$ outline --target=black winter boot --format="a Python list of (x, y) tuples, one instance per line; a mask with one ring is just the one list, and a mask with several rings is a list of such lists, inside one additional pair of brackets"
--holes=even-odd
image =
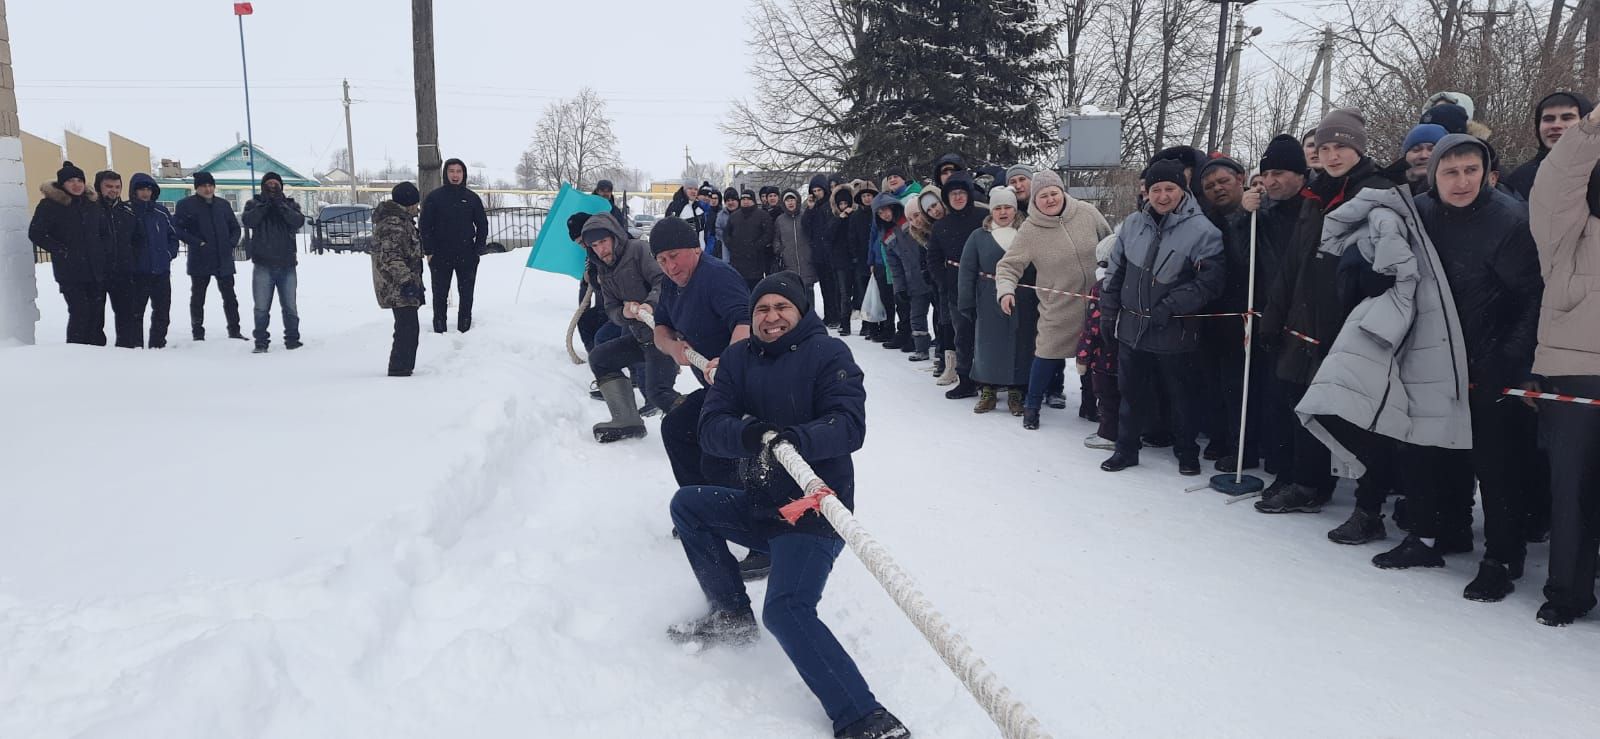
[(952, 400), (972, 398), (976, 396), (978, 392), (977, 384), (971, 380), (969, 376), (961, 375), (958, 384), (950, 390), (946, 392), (945, 397)]
[(433, 331), (436, 333), (446, 333), (448, 329), (448, 323), (446, 317), (439, 315), (435, 315), (433, 322)]
[(928, 361), (930, 358), (929, 350), (931, 343), (931, 336), (925, 333), (916, 333), (911, 337), (913, 353), (908, 357), (908, 361)]
[(766, 578), (770, 574), (771, 566), (771, 559), (768, 554), (752, 550), (747, 555), (744, 560), (740, 562), (740, 570), (741, 578), (746, 581), (752, 581)]
[(1023, 428), (1027, 430), (1038, 430), (1040, 427), (1040, 413), (1039, 409), (1033, 409), (1025, 408), (1023, 414)]
[(1374, 514), (1357, 507), (1347, 521), (1327, 534), (1328, 538), (1335, 543), (1350, 545), (1361, 545), (1372, 541), (1385, 539), (1387, 535), (1382, 513)]
[(1324, 502), (1316, 490), (1308, 486), (1292, 484), (1280, 493), (1270, 498), (1263, 497), (1254, 504), (1256, 510), (1263, 513), (1276, 514), (1296, 512), (1319, 513)]
[(472, 323), (472, 319), (470, 315), (459, 315), (457, 327), (460, 332), (464, 333), (470, 331)]
[(1108, 472), (1119, 472), (1131, 467), (1138, 466), (1139, 462), (1137, 457), (1132, 457), (1125, 455), (1120, 452), (1114, 452), (1113, 455), (1100, 465), (1101, 470)]
[(1560, 605), (1554, 602), (1546, 601), (1538, 611), (1536, 617), (1537, 621), (1545, 626), (1562, 627), (1570, 625), (1577, 619), (1587, 615), (1588, 611), (1578, 611), (1572, 608)]
[(1436, 568), (1446, 566), (1443, 557), (1437, 549), (1428, 545), (1415, 535), (1408, 535), (1400, 545), (1389, 551), (1375, 556), (1372, 561), (1375, 566), (1381, 569), (1406, 569), (1416, 567)]
[(670, 640), (680, 644), (698, 644), (702, 646), (722, 645), (727, 646), (746, 646), (756, 641), (760, 632), (753, 612), (748, 606), (737, 611), (714, 611), (705, 616), (691, 621), (670, 626), (667, 631)]
[(846, 727), (835, 735), (838, 739), (911, 739), (912, 734), (900, 721), (886, 710), (881, 708)]
[(1494, 560), (1486, 559), (1481, 562), (1477, 577), (1466, 586), (1463, 595), (1465, 599), (1480, 602), (1499, 602), (1515, 590), (1513, 581), (1522, 575), (1520, 564), (1513, 568)]

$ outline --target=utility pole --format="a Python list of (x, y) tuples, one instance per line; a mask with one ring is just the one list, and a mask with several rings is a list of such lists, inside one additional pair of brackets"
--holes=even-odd
[(1332, 25), (1327, 25), (1324, 30), (1322, 80), (1322, 99), (1321, 114), (1324, 118), (1332, 110), (1331, 97), (1331, 70), (1333, 58), (1333, 34)]
[(442, 163), (438, 140), (438, 122), (435, 80), (432, 0), (412, 0), (413, 55), (418, 151), (418, 189), (425, 195), (442, 184)]
[(1213, 86), (1204, 126), (1208, 132), (1206, 139), (1206, 152), (1213, 152), (1217, 150), (1220, 121), (1220, 101), (1225, 77), (1227, 46), (1227, 33), (1231, 0), (1221, 0), (1218, 33)]
[(1488, 10), (1476, 11), (1464, 11), (1465, 15), (1479, 18), (1483, 24), (1480, 34), (1481, 43), (1479, 64), (1480, 70), (1480, 89), (1487, 91), (1491, 89), (1492, 67), (1490, 61), (1493, 54), (1493, 32), (1497, 19), (1502, 16), (1513, 16), (1513, 11), (1497, 11), (1497, 0), (1488, 0)]
[(349, 92), (350, 88), (347, 78), (343, 82), (343, 101), (347, 141), (347, 160), (350, 190), (351, 204), (356, 204), (358, 200), (355, 158), (353, 152), (353, 134), (351, 120), (351, 100)]
[(1228, 100), (1226, 118), (1220, 150), (1231, 154), (1235, 127), (1238, 98), (1238, 89), (1242, 51), (1247, 39), (1259, 35), (1263, 30), (1259, 27), (1252, 28), (1247, 38), (1246, 27), (1241, 13), (1234, 26), (1234, 39), (1230, 62)]

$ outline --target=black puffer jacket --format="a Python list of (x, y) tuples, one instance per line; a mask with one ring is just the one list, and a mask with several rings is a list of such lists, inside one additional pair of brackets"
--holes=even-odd
[(812, 247), (810, 251), (812, 264), (819, 275), (833, 269), (832, 264), (831, 246), (836, 224), (840, 221), (834, 215), (831, 203), (831, 189), (825, 176), (817, 175), (811, 179), (803, 202), (808, 202), (813, 190), (819, 188), (823, 191), (823, 198), (806, 206), (802, 220), (802, 227), (808, 242)]
[(763, 279), (773, 261), (773, 250), (774, 228), (772, 219), (764, 208), (757, 206), (748, 208), (742, 207), (730, 215), (726, 229), (726, 246), (729, 262), (746, 280)]
[[(927, 248), (926, 265), (940, 295), (953, 301), (958, 292), (959, 267), (951, 266), (950, 262), (960, 263), (965, 245), (973, 232), (982, 228), (988, 211), (978, 206), (970, 174), (964, 171), (959, 171), (952, 175), (939, 193), (946, 212), (945, 217), (934, 223)], [(955, 190), (965, 190), (968, 194), (968, 204), (963, 210), (956, 210), (949, 204), (950, 193)]]
[[(1445, 204), (1434, 190), (1413, 199), (1425, 228), (1439, 255), (1462, 323), (1471, 382), (1482, 388), (1511, 387), (1526, 381), (1531, 373), (1543, 287), (1537, 248), (1532, 237), (1526, 212), (1514, 197), (1486, 187), (1475, 201), (1464, 209)], [(1435, 151), (1436, 160), (1453, 147), (1479, 144), (1452, 142), (1448, 136)]]
[(247, 201), (241, 219), (243, 225), (250, 229), (249, 250), (252, 262), (265, 267), (293, 267), (297, 265), (297, 250), (296, 235), (306, 222), (297, 202), (280, 194), (275, 196), (263, 192)]
[(71, 196), (56, 183), (44, 183), (40, 188), (44, 198), (39, 202), (29, 227), (29, 239), (34, 244), (50, 253), (53, 274), (58, 283), (101, 282), (109, 273), (111, 235), (108, 223), (92, 192), (87, 190), (82, 196)]
[(1268, 349), (1278, 348), (1278, 376), (1287, 382), (1309, 386), (1327, 353), (1343, 326), (1348, 312), (1340, 296), (1339, 258), (1319, 251), (1325, 215), (1351, 200), (1364, 189), (1393, 189), (1394, 183), (1382, 176), (1371, 159), (1363, 158), (1346, 176), (1337, 178), (1325, 174), (1317, 178), (1302, 193), (1303, 203), (1278, 276), (1269, 294), (1261, 322), (1261, 339)]
[(136, 272), (145, 246), (144, 232), (140, 225), (139, 220), (130, 203), (122, 200), (110, 201), (100, 197), (98, 204), (102, 208), (109, 232), (110, 261), (109, 270), (112, 275), (130, 275)]
[[(471, 262), (477, 260), (486, 245), (488, 234), (488, 221), (481, 198), (467, 186), (465, 177), (461, 185), (444, 184), (429, 193), (423, 203), (418, 223), (424, 254), (441, 266), (457, 262)], [(458, 159), (450, 159), (443, 165), (446, 172), (451, 164), (461, 165), (465, 174), (465, 164)]]

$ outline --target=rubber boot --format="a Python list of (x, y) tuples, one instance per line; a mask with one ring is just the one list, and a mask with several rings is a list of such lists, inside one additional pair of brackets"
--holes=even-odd
[(594, 425), (593, 429), (596, 440), (600, 443), (609, 443), (625, 439), (645, 437), (647, 431), (636, 405), (633, 386), (628, 379), (620, 375), (611, 375), (599, 382), (599, 388), (611, 414), (612, 420)]
[(932, 338), (928, 333), (913, 333), (912, 339), (914, 350), (912, 354), (908, 357), (908, 361), (927, 361), (930, 359), (929, 350)]
[(956, 368), (956, 352), (953, 350), (948, 350), (944, 352), (944, 370), (936, 379), (936, 384), (942, 386), (955, 384), (958, 380), (958, 374)]

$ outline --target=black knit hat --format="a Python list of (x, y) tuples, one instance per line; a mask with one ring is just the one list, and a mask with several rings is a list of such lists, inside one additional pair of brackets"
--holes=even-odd
[(595, 187), (595, 192), (597, 193), (601, 191), (614, 191), (613, 183), (609, 180), (603, 179), (598, 181)]
[(270, 171), (262, 176), (261, 182), (263, 186), (268, 180), (276, 180), (281, 190), (284, 184), (282, 176), (278, 173), (274, 171)]
[(99, 193), (103, 182), (109, 180), (122, 181), (121, 177), (117, 172), (110, 170), (103, 170), (96, 173), (94, 180), (94, 192)]
[(739, 196), (741, 200), (745, 199), (749, 199), (753, 201), (756, 199), (756, 195), (752, 190), (746, 189), (741, 192)]
[(728, 187), (723, 192), (722, 196), (724, 201), (737, 201), (739, 198), (739, 193), (734, 187)]
[(780, 192), (778, 187), (771, 185), (765, 185), (760, 188), (759, 193), (760, 196), (764, 197), (769, 194), (779, 194)]
[(207, 185), (215, 185), (215, 178), (210, 172), (195, 172), (193, 175), (193, 185), (196, 187)]
[(844, 208), (850, 207), (854, 201), (853, 194), (849, 188), (836, 188), (833, 193), (832, 199), (836, 206)]
[(888, 167), (884, 171), (884, 177), (897, 176), (904, 180), (909, 180), (906, 173), (907, 171), (905, 167), (896, 165)]
[(61, 185), (71, 179), (86, 180), (85, 172), (70, 161), (64, 161), (61, 167), (56, 174), (56, 184)]
[(1175, 159), (1159, 159), (1148, 166), (1144, 173), (1143, 180), (1147, 190), (1159, 182), (1171, 182), (1181, 189), (1187, 189), (1184, 173), (1184, 165), (1182, 161)]
[(1446, 129), (1449, 133), (1458, 134), (1468, 134), (1467, 126), (1469, 118), (1465, 108), (1459, 105), (1451, 104), (1441, 104), (1430, 109), (1421, 116), (1419, 123), (1431, 123), (1439, 125)]
[(651, 230), (648, 239), (652, 255), (657, 256), (666, 251), (681, 249), (699, 249), (700, 245), (697, 234), (691, 225), (682, 218), (671, 217), (660, 219)]
[(1231, 157), (1219, 156), (1210, 159), (1203, 163), (1195, 173), (1195, 181), (1202, 181), (1211, 170), (1220, 167), (1225, 168), (1242, 177), (1246, 172), (1245, 167)]
[(1259, 170), (1263, 172), (1270, 170), (1282, 170), (1305, 175), (1309, 170), (1300, 141), (1289, 134), (1279, 134), (1270, 141), (1259, 163)]
[(750, 295), (750, 303), (753, 315), (756, 304), (764, 295), (777, 294), (789, 300), (804, 315), (810, 311), (810, 294), (805, 288), (801, 276), (792, 271), (784, 271), (769, 276), (759, 282)]
[(570, 216), (567, 221), (567, 228), (570, 240), (577, 242), (581, 242), (582, 233), (585, 225), (592, 214), (579, 212)]
[(416, 205), (420, 202), (420, 193), (416, 185), (408, 181), (397, 184), (393, 187), (391, 193), (392, 200), (397, 204), (403, 207), (408, 207)]

